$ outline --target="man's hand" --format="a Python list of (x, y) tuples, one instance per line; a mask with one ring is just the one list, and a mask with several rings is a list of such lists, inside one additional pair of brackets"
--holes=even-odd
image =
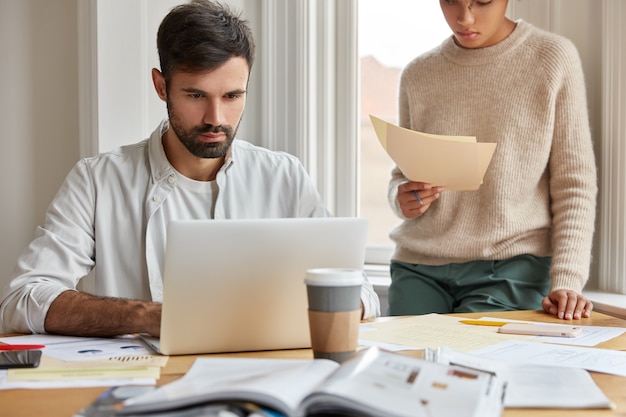
[(593, 303), (584, 296), (573, 291), (562, 289), (550, 292), (542, 301), (542, 306), (545, 312), (556, 316), (561, 319), (568, 320), (585, 318), (589, 318), (593, 309)]

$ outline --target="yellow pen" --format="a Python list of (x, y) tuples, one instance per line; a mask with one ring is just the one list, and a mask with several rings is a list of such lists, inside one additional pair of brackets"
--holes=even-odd
[[(494, 326), (502, 326), (511, 322), (498, 321), (482, 320), (474, 320), (468, 319), (470, 320), (461, 320), (458, 322), (465, 324), (473, 325)], [(523, 324), (527, 324), (529, 323), (525, 323)], [(515, 322), (518, 323), (520, 322)]]

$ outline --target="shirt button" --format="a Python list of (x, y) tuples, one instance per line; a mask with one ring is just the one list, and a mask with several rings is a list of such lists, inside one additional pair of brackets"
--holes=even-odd
[(154, 198), (152, 198), (154, 202), (160, 202), (161, 200), (160, 196), (156, 195), (154, 196), (152, 197)]
[(175, 179), (174, 175), (170, 175), (167, 180), (169, 184), (173, 184), (175, 183)]

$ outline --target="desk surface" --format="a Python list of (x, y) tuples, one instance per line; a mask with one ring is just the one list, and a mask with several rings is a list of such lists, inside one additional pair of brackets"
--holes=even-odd
[[(73, 389), (17, 390), (0, 391), (0, 415), (10, 417), (30, 417), (34, 416), (61, 417), (70, 417), (96, 399), (106, 388), (71, 388)], [(505, 409), (503, 417), (545, 416), (550, 417), (593, 417), (626, 416), (626, 378), (613, 375), (592, 373), (594, 379), (603, 391), (617, 406), (615, 410), (537, 410)], [(162, 371), (157, 385), (162, 385), (179, 378), (186, 373), (197, 356), (171, 356), (167, 365)], [(292, 358), (308, 359), (312, 358), (312, 352), (306, 348), (300, 350), (253, 352), (213, 355), (218, 356), (243, 357)], [(489, 313), (489, 316), (530, 321), (563, 322), (538, 311), (518, 311), (512, 312)], [(626, 327), (626, 321), (599, 313), (593, 312), (591, 318), (575, 321), (576, 325)], [(600, 344), (596, 347), (618, 350), (626, 350), (626, 333), (619, 337)], [(461, 317), (478, 318), (484, 316), (484, 313), (454, 314)], [(381, 318), (377, 320), (390, 320), (395, 318)]]

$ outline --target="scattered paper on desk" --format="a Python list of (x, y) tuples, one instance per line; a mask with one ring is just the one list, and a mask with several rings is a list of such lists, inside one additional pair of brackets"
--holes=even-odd
[(62, 380), (44, 381), (19, 381), (13, 382), (7, 381), (7, 370), (0, 370), (0, 390), (19, 389), (34, 389), (67, 388), (105, 387), (110, 386), (139, 385), (155, 385), (157, 380), (153, 378), (142, 378), (104, 379), (92, 379), (70, 380), (66, 381)]
[(382, 342), (372, 340), (358, 339), (358, 344), (360, 348), (365, 348), (374, 346), (388, 351), (393, 352), (412, 350), (424, 350), (424, 348), (420, 347), (409, 346)]
[(138, 385), (155, 384), (160, 375), (161, 368), (167, 364), (168, 357), (151, 353), (135, 337), (103, 338), (74, 337), (51, 335), (27, 335), (1, 338), (2, 342), (12, 344), (45, 344), (40, 364), (37, 368), (19, 368), (6, 371), (0, 374), (0, 389), (24, 388), (28, 389), (108, 386), (113, 385)]
[[(614, 338), (617, 337), (626, 332), (626, 328), (599, 326), (585, 326), (581, 325), (582, 331), (581, 335), (574, 337), (566, 337), (532, 336), (532, 340), (549, 343), (569, 345), (588, 346), (590, 347)], [(527, 322), (525, 323), (548, 325), (559, 325), (558, 323), (536, 322)], [(500, 318), (486, 317), (482, 317), (481, 320), (489, 320), (510, 321)]]
[(436, 350), (436, 360), (441, 363), (459, 365), (494, 373), (506, 381), (507, 385), (504, 404), (508, 408), (554, 408), (567, 409), (590, 408), (613, 408), (614, 404), (609, 400), (586, 370), (580, 368), (540, 365), (512, 364), (507, 362), (456, 351), (445, 347)]
[(37, 368), (22, 368), (10, 369), (7, 376), (7, 382), (44, 381), (74, 381), (104, 379), (116, 379), (114, 380), (126, 379), (147, 378), (157, 380), (160, 376), (160, 367), (110, 367), (100, 368), (96, 367), (90, 368), (78, 368), (72, 369), (66, 368), (52, 369), (39, 367)]
[(15, 388), (17, 383), (22, 388), (43, 388), (54, 387), (58, 383), (65, 387), (104, 386), (108, 385), (107, 381), (112, 381), (117, 385), (134, 385), (138, 383), (149, 384), (155, 383), (160, 376), (161, 365), (166, 363), (167, 356), (157, 362), (151, 361), (151, 365), (140, 365), (144, 360), (140, 358), (138, 363), (119, 362), (112, 360), (76, 361), (68, 362), (43, 355), (39, 367), (35, 368), (21, 368), (11, 369), (5, 372), (3, 380), (0, 384), (0, 389)]
[(148, 355), (152, 353), (135, 337), (99, 338), (32, 334), (34, 335), (30, 335), (0, 338), (1, 342), (12, 344), (44, 344), (46, 347), (42, 349), (43, 354), (55, 358), (66, 361), (88, 361), (96, 359), (107, 359), (127, 355)]
[(435, 314), (435, 313), (364, 324), (371, 329), (367, 331), (360, 331), (358, 339), (376, 342), (408, 346), (412, 348), (436, 348), (444, 345), (462, 352), (477, 349), (509, 339), (530, 340), (531, 336), (511, 335), (499, 334), (496, 327), (488, 326), (472, 326), (459, 323), (458, 317)]
[(479, 189), (496, 147), (496, 143), (477, 143), (475, 137), (469, 136), (449, 136), (435, 135), (414, 131), (397, 126), (370, 115), (371, 121), (380, 143), (405, 176), (411, 180), (430, 183), (436, 186), (442, 186), (450, 190), (472, 190)]
[[(402, 344), (387, 343), (380, 341), (374, 340), (370, 340), (359, 338), (358, 341), (358, 346), (361, 348), (365, 348), (375, 346), (382, 349), (392, 352), (402, 351), (409, 350), (423, 350), (423, 347), (402, 345)], [(376, 331), (376, 329), (368, 325), (368, 323), (361, 323), (359, 330), (360, 334), (365, 333), (371, 331)]]
[(592, 371), (622, 376), (626, 376), (626, 352), (606, 349), (558, 345), (517, 340), (507, 340), (500, 343), (475, 350), (469, 353), (495, 360), (502, 360), (510, 363), (559, 366), (580, 368)]

